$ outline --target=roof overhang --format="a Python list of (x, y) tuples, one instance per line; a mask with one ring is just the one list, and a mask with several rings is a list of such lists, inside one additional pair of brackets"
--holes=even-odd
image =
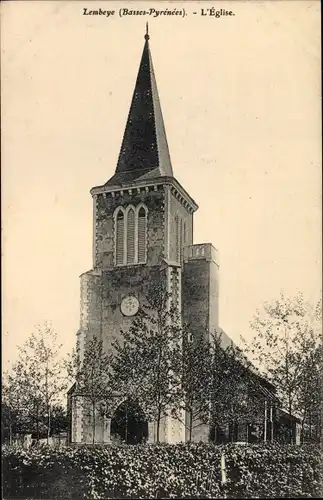
[(101, 194), (110, 195), (113, 197), (118, 193), (122, 195), (125, 191), (131, 194), (135, 191), (148, 190), (154, 190), (154, 188), (160, 186), (169, 187), (174, 196), (180, 199), (184, 202), (188, 204), (192, 212), (194, 212), (198, 209), (198, 205), (182, 186), (174, 177), (164, 176), (154, 177), (156, 178), (136, 180), (131, 182), (113, 186), (105, 184), (100, 186), (93, 187), (90, 191), (92, 197)]

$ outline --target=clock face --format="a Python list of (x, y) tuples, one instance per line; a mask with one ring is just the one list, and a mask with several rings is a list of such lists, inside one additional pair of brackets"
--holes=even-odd
[(139, 302), (137, 298), (133, 296), (127, 296), (122, 300), (121, 305), (121, 312), (126, 316), (133, 316), (138, 312), (139, 306)]

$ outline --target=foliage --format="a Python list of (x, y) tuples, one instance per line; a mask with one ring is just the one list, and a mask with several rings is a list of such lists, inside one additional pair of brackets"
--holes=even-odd
[(37, 440), (45, 429), (49, 438), (51, 430), (51, 415), (53, 408), (61, 403), (61, 399), (67, 387), (67, 380), (60, 353), (61, 347), (57, 342), (57, 334), (50, 325), (46, 324), (37, 329), (36, 333), (32, 333), (25, 343), (19, 348), (19, 357), (9, 373), (5, 374), (2, 401), (7, 410), (6, 415), (10, 438), (13, 432), (31, 432), (36, 434)]
[[(320, 414), (322, 402), (322, 391), (316, 389), (321, 379), (322, 342), (321, 327), (321, 316), (322, 310), (320, 302), (314, 307), (304, 300), (303, 296), (299, 294), (294, 298), (287, 298), (282, 294), (279, 300), (265, 303), (262, 311), (257, 311), (251, 326), (255, 334), (249, 346), (245, 343), (245, 350), (254, 364), (263, 370), (270, 380), (277, 387), (280, 400), (291, 416), (295, 411), (301, 414), (303, 426), (311, 420), (314, 425), (314, 416)], [(313, 398), (313, 390), (317, 397)], [(317, 427), (320, 422), (316, 421)]]
[[(312, 446), (253, 445), (249, 446), (233, 445), (219, 446), (203, 443), (188, 443), (175, 445), (156, 445), (92, 447), (69, 448), (52, 450), (46, 447), (26, 450), (3, 449), (3, 458), (4, 498), (76, 499), (145, 498), (319, 498), (321, 493), (323, 464), (320, 450)], [(222, 453), (225, 457), (227, 480), (223, 485), (220, 466)]]
[(263, 410), (264, 402), (261, 392), (259, 380), (252, 373), (250, 364), (240, 350), (232, 344), (224, 346), (221, 332), (213, 332), (209, 341), (196, 337), (191, 342), (183, 341), (183, 371), (182, 386), (185, 397), (184, 407), (190, 416), (188, 420), (189, 440), (191, 440), (192, 430), (202, 424), (209, 424), (216, 429), (233, 428), (240, 424), (257, 424), (259, 419), (259, 409), (261, 413), (261, 422), (263, 418)]
[[(190, 336), (188, 326), (180, 322), (177, 310), (172, 307), (171, 296), (160, 286), (149, 292), (147, 307), (140, 310), (128, 330), (122, 331), (122, 338), (114, 344), (116, 356), (113, 364), (115, 383), (123, 397), (136, 402), (142, 409), (147, 419), (156, 421), (158, 443), (161, 418), (170, 414), (184, 423), (187, 429), (190, 441), (194, 429), (203, 424), (210, 424), (215, 426), (254, 422), (259, 406), (263, 405), (257, 385), (248, 375), (248, 365), (240, 350), (231, 345), (224, 349), (220, 334), (215, 332), (210, 340), (204, 338), (203, 332)], [(184, 418), (184, 410), (189, 419)]]
[(34, 420), (37, 414), (33, 412), (35, 402), (29, 396), (29, 388), (28, 379), (25, 378), (24, 373), (24, 366), (20, 360), (15, 363), (10, 373), (6, 373), (3, 378), (2, 393), (2, 428), (3, 438), (7, 433), (10, 443), (13, 435), (34, 430)]
[(190, 338), (190, 334), (184, 330), (183, 340), (182, 367), (182, 388), (184, 396), (183, 401), (183, 408), (186, 412), (188, 416), (188, 423), (185, 422), (188, 431), (188, 440), (191, 441), (193, 430), (202, 424), (209, 422), (210, 406), (210, 393), (212, 381), (212, 354), (209, 343), (202, 338)]
[(96, 422), (97, 413), (102, 416), (110, 414), (110, 409), (113, 402), (113, 385), (112, 376), (111, 355), (104, 352), (103, 342), (95, 336), (86, 342), (86, 347), (83, 354), (78, 350), (72, 353), (68, 366), (68, 371), (71, 377), (74, 376), (75, 384), (74, 396), (80, 396), (83, 400), (83, 407), (90, 419), (92, 424), (92, 437), (93, 443), (95, 442)]
[(114, 375), (120, 394), (137, 403), (143, 410), (147, 419), (156, 421), (157, 433), (157, 440), (159, 442), (160, 420), (171, 411), (173, 415), (178, 415), (182, 399), (181, 378), (181, 352), (182, 332), (177, 311), (170, 305), (170, 296), (161, 288), (156, 287), (148, 295), (148, 304), (146, 310), (142, 308), (133, 321), (129, 329), (121, 332), (123, 337), (121, 341), (116, 340), (114, 344), (115, 353), (114, 368)]
[(58, 433), (67, 431), (68, 427), (68, 419), (67, 415), (66, 408), (61, 405), (56, 405), (52, 407), (51, 418), (51, 434), (58, 434)]
[(321, 344), (309, 351), (307, 358), (304, 363), (304, 369), (301, 377), (299, 381), (299, 390), (296, 397), (295, 407), (298, 413), (302, 415), (302, 432), (304, 440), (313, 440), (320, 443), (322, 436), (322, 429), (323, 399), (322, 395), (323, 365), (323, 346)]
[[(247, 361), (241, 350), (232, 344), (223, 347), (221, 335), (216, 333), (212, 335), (211, 349), (212, 347), (212, 363), (211, 367), (213, 376), (210, 392), (210, 397), (212, 410), (211, 415), (211, 423), (216, 427), (220, 428), (242, 424), (257, 424), (259, 419), (259, 410), (261, 411), (264, 404), (263, 398), (261, 394), (260, 383), (252, 370), (251, 364)], [(261, 420), (264, 418), (261, 414)]]

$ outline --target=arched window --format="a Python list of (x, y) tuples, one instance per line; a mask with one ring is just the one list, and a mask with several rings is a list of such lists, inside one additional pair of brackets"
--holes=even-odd
[(136, 209), (132, 206), (130, 206), (125, 210), (121, 207), (117, 208), (114, 215), (115, 225), (115, 263), (117, 266), (122, 265), (130, 265), (144, 263), (146, 262), (147, 244), (147, 208), (141, 204)]
[(140, 207), (138, 212), (137, 237), (137, 245), (138, 251), (137, 253), (138, 263), (145, 263), (146, 261), (147, 234), (147, 212), (144, 207)]
[(135, 212), (133, 208), (131, 207), (127, 213), (127, 264), (134, 264), (135, 262)]
[(124, 236), (125, 222), (125, 218), (124, 213), (122, 209), (119, 209), (116, 215), (115, 224), (115, 257), (116, 265), (122, 265), (124, 262)]

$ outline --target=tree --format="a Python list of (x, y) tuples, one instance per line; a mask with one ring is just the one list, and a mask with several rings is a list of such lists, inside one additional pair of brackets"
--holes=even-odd
[(115, 355), (114, 370), (120, 393), (138, 404), (144, 411), (146, 418), (156, 422), (156, 441), (160, 441), (160, 429), (161, 419), (167, 415), (178, 416), (181, 406), (183, 394), (181, 387), (181, 357), (182, 331), (177, 310), (171, 304), (171, 297), (161, 286), (149, 291), (147, 301), (147, 307), (140, 310), (128, 330), (122, 331), (122, 339), (114, 342)]
[[(95, 444), (96, 420), (97, 411), (102, 416), (109, 414), (114, 396), (114, 390), (112, 380), (112, 374), (111, 355), (104, 352), (103, 342), (95, 337), (94, 337), (86, 343), (84, 354), (78, 351), (74, 352), (70, 361), (68, 368), (69, 374), (74, 376), (76, 386), (74, 395), (82, 398), (83, 408), (87, 413), (91, 420), (92, 424), (92, 443)], [(89, 402), (89, 407), (85, 404)]]
[(300, 382), (300, 386), (296, 398), (295, 408), (301, 416), (301, 438), (303, 442), (308, 438), (311, 442), (314, 436), (314, 441), (321, 442), (323, 401), (322, 395), (323, 365), (323, 349), (322, 344), (311, 349), (304, 363), (304, 368)]
[(184, 418), (185, 425), (188, 430), (189, 436), (191, 442), (193, 429), (194, 429), (209, 421), (210, 405), (209, 403), (212, 378), (211, 374), (212, 358), (212, 354), (209, 342), (201, 338), (192, 338), (191, 333), (185, 328), (183, 339), (182, 366), (183, 409), (187, 413), (188, 419), (188, 424)]
[(22, 362), (18, 360), (13, 366), (10, 373), (5, 373), (3, 378), (2, 391), (2, 424), (3, 432), (8, 436), (9, 444), (12, 444), (12, 440), (14, 435), (30, 431), (32, 427), (32, 423), (31, 419), (32, 411), (31, 401), (29, 397), (28, 382), (24, 376), (24, 371)]
[(16, 414), (18, 432), (28, 431), (35, 432), (39, 441), (41, 430), (45, 427), (48, 441), (51, 430), (51, 411), (54, 405), (60, 401), (66, 390), (66, 375), (64, 371), (60, 351), (62, 346), (57, 344), (57, 333), (46, 323), (32, 334), (22, 346), (18, 347), (19, 353), (18, 361), (13, 366), (7, 377), (5, 393), (6, 402), (10, 415)]
[(245, 430), (249, 426), (259, 424), (263, 419), (261, 412), (264, 401), (261, 389), (261, 384), (259, 379), (254, 372), (254, 369), (251, 364), (246, 358), (240, 349), (232, 343), (226, 346), (223, 345), (221, 332), (214, 332), (211, 336), (211, 340), (210, 344), (212, 361), (210, 367), (212, 374), (212, 380), (210, 386), (210, 408), (209, 419), (212, 428), (219, 430), (225, 428), (229, 429), (229, 437), (233, 438), (233, 431), (239, 426), (243, 426)]
[(54, 434), (60, 433), (62, 432), (66, 432), (68, 428), (68, 419), (66, 409), (62, 405), (58, 404), (58, 405), (53, 406), (51, 414), (51, 433)]
[[(183, 364), (182, 387), (184, 395), (183, 406), (189, 417), (186, 426), (189, 432), (189, 440), (192, 440), (192, 430), (203, 424), (208, 424), (213, 429), (234, 428), (242, 424), (246, 430), (247, 425), (259, 424), (259, 420), (263, 421), (264, 396), (262, 392), (260, 379), (256, 375), (253, 368), (240, 349), (232, 344), (225, 346), (222, 337), (222, 332), (214, 331), (210, 336), (209, 340), (205, 340), (202, 334), (191, 337), (185, 333), (183, 343)], [(189, 329), (185, 326), (185, 331)]]
[(42, 327), (38, 328), (37, 332), (32, 334), (22, 347), (19, 348), (20, 358), (24, 364), (24, 371), (28, 384), (30, 395), (35, 405), (37, 415), (41, 416), (42, 407), (44, 408), (46, 416), (47, 440), (49, 439), (51, 430), (51, 413), (52, 407), (60, 401), (67, 388), (67, 381), (63, 363), (60, 354), (62, 345), (57, 343), (57, 333), (50, 325), (46, 324)]
[[(183, 423), (188, 430), (190, 441), (194, 429), (204, 424), (209, 424), (217, 427), (255, 420), (256, 408), (259, 413), (261, 394), (258, 381), (249, 372), (250, 365), (239, 349), (233, 346), (223, 347), (220, 334), (213, 333), (210, 341), (204, 339), (205, 331), (190, 339), (188, 326), (180, 323), (178, 310), (170, 306), (171, 296), (161, 286), (148, 293), (147, 307), (141, 309), (128, 330), (122, 332), (122, 339), (114, 343), (115, 359), (113, 364), (115, 381), (121, 397), (137, 403), (143, 410), (147, 418), (156, 422), (157, 433), (156, 440), (160, 441), (160, 426), (162, 418), (170, 415)], [(184, 419), (183, 412), (190, 418)]]
[(268, 377), (277, 388), (280, 399), (291, 417), (294, 411), (299, 411), (303, 413), (304, 423), (308, 417), (308, 406), (303, 397), (303, 392), (307, 386), (306, 393), (310, 394), (310, 388), (317, 379), (317, 366), (315, 353), (318, 346), (323, 344), (320, 333), (321, 323), (321, 302), (313, 306), (304, 300), (302, 294), (298, 293), (295, 298), (286, 298), (282, 293), (278, 300), (265, 303), (262, 311), (257, 311), (251, 324), (252, 329), (256, 333), (248, 347), (244, 340), (246, 352), (250, 358)]

